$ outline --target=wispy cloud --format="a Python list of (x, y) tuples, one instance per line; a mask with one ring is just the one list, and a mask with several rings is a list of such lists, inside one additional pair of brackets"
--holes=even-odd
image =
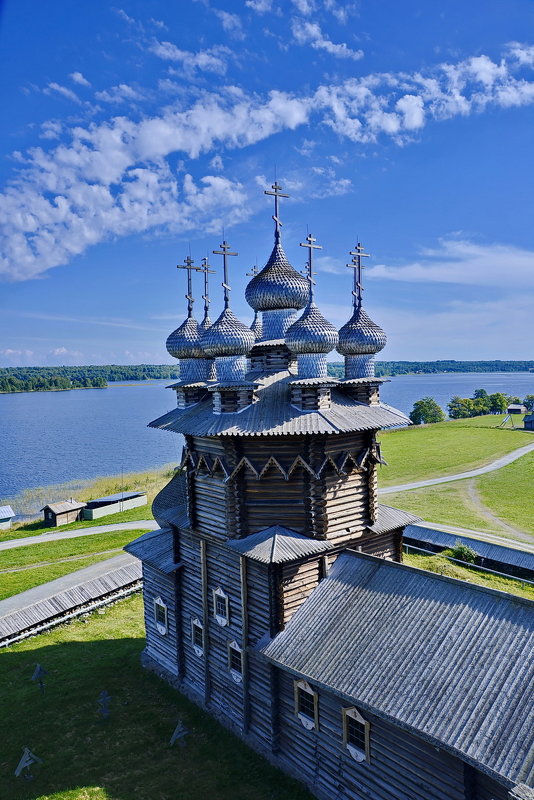
[(323, 33), (318, 23), (314, 22), (310, 22), (296, 17), (292, 22), (292, 32), (296, 42), (301, 45), (308, 45), (314, 49), (323, 51), (338, 58), (360, 60), (364, 54), (362, 50), (354, 50), (348, 47), (347, 43), (334, 43)]
[(55, 82), (50, 82), (43, 90), (43, 94), (49, 94), (56, 93), (62, 96), (67, 99), (72, 101), (76, 103), (81, 103), (80, 99), (75, 92), (70, 89)]
[(95, 95), (96, 99), (102, 102), (111, 103), (136, 102), (142, 101), (146, 97), (143, 93), (133, 87), (126, 84), (120, 84), (110, 88), (109, 90), (104, 90), (96, 93)]
[(221, 23), (224, 30), (229, 34), (236, 39), (244, 39), (245, 35), (240, 17), (236, 14), (225, 11), (220, 9), (212, 8), (212, 11)]
[(82, 73), (77, 71), (69, 74), (69, 78), (70, 76), (71, 80), (79, 85), (86, 87), (90, 87), (91, 86), (90, 82), (86, 79)]
[(464, 238), (441, 238), (437, 247), (422, 249), (420, 260), (397, 266), (381, 264), (371, 267), (367, 273), (369, 278), (421, 283), (444, 283), (468, 285), (502, 287), (505, 283), (505, 276), (510, 276), (510, 282), (514, 287), (522, 286), (532, 289), (534, 270), (534, 251), (500, 243), (480, 244)]
[(220, 74), (224, 74), (227, 69), (227, 59), (231, 52), (226, 46), (219, 45), (196, 52), (196, 53), (178, 48), (173, 42), (153, 40), (149, 46), (148, 50), (163, 60), (180, 63), (187, 72), (192, 72), (196, 70)]

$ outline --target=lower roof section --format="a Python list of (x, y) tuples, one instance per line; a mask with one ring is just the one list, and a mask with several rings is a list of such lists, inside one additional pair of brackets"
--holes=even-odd
[(269, 660), (365, 709), (400, 725), (511, 783), (531, 783), (534, 777), (532, 698), (534, 694), (534, 663), (531, 655), (534, 642), (534, 603), (525, 599), (352, 551), (340, 555), (327, 576), (303, 603), (283, 631), (261, 649)]
[(331, 407), (313, 411), (304, 411), (292, 405), (290, 380), (295, 378), (286, 372), (260, 377), (262, 384), (257, 390), (258, 400), (238, 412), (214, 413), (211, 397), (183, 409), (176, 408), (152, 422), (148, 426), (178, 433), (200, 436), (271, 436), (306, 434), (328, 434), (381, 429), (410, 424), (409, 419), (400, 411), (382, 403), (369, 405), (355, 401), (340, 388), (331, 389)]

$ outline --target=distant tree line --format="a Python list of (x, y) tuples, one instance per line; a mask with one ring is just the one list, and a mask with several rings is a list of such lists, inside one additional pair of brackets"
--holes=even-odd
[[(488, 361), (469, 361), (440, 360), (428, 362), (406, 361), (376, 361), (375, 366), (375, 372), (378, 377), (406, 374), (452, 373), (465, 372), (523, 372), (534, 371), (534, 361), (502, 361), (498, 360)], [(344, 366), (342, 362), (328, 363), (328, 372), (332, 377), (344, 378)]]
[[(485, 389), (477, 389), (471, 398), (461, 398), (457, 396), (453, 397), (447, 406), (450, 419), (460, 419), (489, 414), (501, 414), (505, 413), (509, 404), (514, 403), (522, 403), (530, 411), (534, 411), (534, 394), (529, 394), (522, 401), (517, 397), (499, 393), (488, 394)], [(440, 422), (444, 420), (445, 416), (441, 408), (432, 397), (427, 397), (415, 402), (409, 419), (415, 424), (424, 424)]]
[(169, 379), (178, 377), (179, 371), (178, 366), (168, 365), (104, 365), (102, 366), (70, 366), (48, 367), (14, 367), (0, 368), (0, 392), (20, 392), (58, 390), (81, 388), (103, 388), (107, 386), (109, 381), (135, 381), (151, 379)]

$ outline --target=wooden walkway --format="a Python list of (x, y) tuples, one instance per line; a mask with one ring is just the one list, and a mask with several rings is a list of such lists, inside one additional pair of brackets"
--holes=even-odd
[(74, 617), (92, 610), (113, 600), (128, 595), (141, 588), (142, 580), (141, 564), (138, 559), (125, 552), (115, 557), (105, 560), (0, 601), (0, 648), (52, 627)]

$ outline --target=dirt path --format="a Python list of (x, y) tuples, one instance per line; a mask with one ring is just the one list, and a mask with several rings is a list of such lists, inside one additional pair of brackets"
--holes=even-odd
[[(476, 509), (480, 516), (481, 516), (497, 528), (507, 532), (518, 538), (527, 537), (529, 535), (510, 525), (491, 512), (482, 502), (476, 486), (475, 480), (471, 480), (466, 483), (467, 494), (470, 502)], [(525, 538), (526, 541), (531, 541), (533, 537)]]

